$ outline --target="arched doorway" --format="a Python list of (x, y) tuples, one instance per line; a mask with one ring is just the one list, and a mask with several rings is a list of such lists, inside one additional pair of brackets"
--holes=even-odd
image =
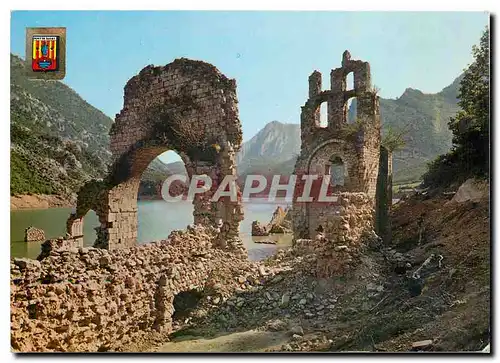
[[(193, 203), (187, 199), (187, 194), (189, 186), (188, 174), (184, 163), (181, 157), (172, 149), (161, 154), (150, 163), (142, 175), (137, 196), (138, 210), (138, 233), (137, 240), (139, 244), (156, 240), (165, 239), (174, 230), (185, 229), (187, 225), (193, 223)], [(182, 197), (179, 199), (173, 199), (167, 202), (162, 197), (163, 189), (165, 180), (175, 175), (179, 175), (179, 177), (185, 177), (187, 181), (175, 180), (170, 184), (168, 193), (174, 197)]]
[(100, 228), (100, 224), (98, 215), (94, 210), (90, 209), (83, 218), (83, 246), (92, 246), (97, 238), (97, 234)]

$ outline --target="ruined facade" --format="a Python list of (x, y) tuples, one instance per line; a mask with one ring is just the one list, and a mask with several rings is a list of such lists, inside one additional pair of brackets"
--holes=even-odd
[[(320, 179), (328, 175), (332, 176), (328, 187), (329, 195), (338, 197), (336, 202), (300, 202), (295, 198), (292, 211), (295, 238), (313, 238), (320, 231), (327, 237), (336, 239), (340, 236), (348, 236), (350, 230), (360, 228), (360, 223), (366, 223), (366, 229), (370, 228), (373, 223), (376, 190), (379, 167), (380, 139), (380, 118), (378, 97), (372, 87), (369, 63), (358, 60), (352, 60), (349, 52), (345, 50), (342, 60), (342, 66), (330, 72), (330, 90), (322, 90), (322, 74), (315, 70), (309, 78), (309, 97), (301, 111), (301, 151), (294, 167), (299, 191), (304, 188), (303, 175), (318, 175)], [(368, 214), (372, 217), (363, 222), (349, 216), (349, 202), (352, 198), (345, 195), (341, 198), (339, 193), (365, 193), (363, 206), (356, 202), (356, 210), (367, 209), (359, 212), (362, 216)], [(320, 124), (320, 109), (322, 102), (327, 104), (327, 125)], [(356, 117), (348, 117), (349, 100), (355, 98)], [(347, 88), (347, 78), (349, 73), (353, 74), (354, 84), (352, 89)]]
[[(238, 113), (235, 81), (225, 77), (213, 66), (208, 63), (181, 58), (163, 67), (147, 66), (136, 76), (129, 80), (125, 87), (124, 106), (116, 118), (110, 132), (110, 146), (112, 154), (112, 162), (107, 177), (102, 181), (93, 181), (83, 187), (79, 194), (77, 209), (68, 220), (67, 233), (78, 245), (82, 241), (83, 217), (92, 208), (98, 215), (101, 225), (97, 230), (96, 247), (115, 249), (135, 245), (137, 237), (137, 196), (141, 175), (152, 160), (165, 151), (174, 150), (183, 160), (189, 177), (206, 174), (212, 178), (212, 189), (206, 193), (196, 195), (194, 201), (194, 223), (221, 227), (220, 242), (237, 239), (242, 214), (241, 203), (225, 199), (213, 204), (210, 200), (218, 184), (227, 174), (236, 177), (235, 164), (235, 153), (241, 148), (242, 134)], [(175, 203), (171, 203), (174, 214)]]

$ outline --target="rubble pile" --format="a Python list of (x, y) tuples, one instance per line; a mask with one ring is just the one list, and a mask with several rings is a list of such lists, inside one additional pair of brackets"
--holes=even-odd
[(331, 342), (328, 337), (332, 324), (336, 324), (341, 317), (363, 311), (368, 311), (376, 305), (385, 291), (384, 283), (381, 281), (380, 266), (370, 258), (361, 258), (360, 263), (353, 272), (355, 281), (363, 281), (352, 286), (345, 283), (345, 276), (339, 275), (332, 278), (318, 278), (305, 262), (308, 257), (294, 248), (279, 250), (276, 254), (261, 262), (259, 266), (259, 278), (255, 280), (250, 276), (246, 276), (241, 279), (247, 285), (245, 289), (236, 289), (233, 295), (228, 298), (218, 299), (205, 307), (205, 313), (191, 321), (193, 327), (206, 327), (210, 330), (230, 332), (253, 329), (287, 333), (291, 341), (281, 347), (281, 351), (305, 351), (326, 349)]

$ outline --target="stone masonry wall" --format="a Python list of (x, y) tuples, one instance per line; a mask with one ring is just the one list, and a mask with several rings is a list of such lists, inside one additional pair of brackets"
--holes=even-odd
[(76, 248), (70, 243), (55, 242), (45, 247), (40, 261), (27, 259), (13, 259), (11, 263), (11, 343), (14, 350), (23, 352), (40, 351), (100, 351), (117, 350), (152, 333), (169, 334), (172, 325), (173, 301), (175, 294), (194, 289), (203, 292), (204, 296), (229, 296), (229, 291), (242, 285), (241, 275), (248, 271), (258, 275), (257, 267), (239, 255), (217, 247), (217, 233), (211, 228), (198, 227), (172, 233), (168, 240), (112, 251), (93, 248)]
[(41, 229), (31, 226), (27, 228), (26, 227), (24, 241), (27, 242), (37, 242), (45, 240), (45, 232)]
[[(181, 58), (163, 67), (147, 66), (136, 76), (129, 80), (125, 87), (124, 106), (121, 112), (116, 115), (116, 120), (110, 132), (111, 140), (111, 149), (114, 159), (118, 158), (129, 150), (130, 146), (152, 137), (151, 132), (160, 131), (151, 126), (162, 126), (165, 120), (161, 120), (161, 114), (170, 116), (172, 120), (176, 118), (187, 128), (180, 127), (179, 131), (191, 130), (202, 133), (204, 137), (203, 141), (217, 141), (221, 144), (225, 141), (229, 141), (236, 145), (238, 150), (242, 140), (241, 125), (238, 118), (238, 114), (235, 81), (227, 78), (214, 67), (208, 63)], [(175, 146), (176, 142), (171, 138), (175, 135), (166, 134), (166, 143)], [(154, 125), (157, 120), (161, 125)], [(168, 131), (167, 127), (162, 131)]]
[(338, 203), (332, 204), (326, 208), (322, 203), (309, 203), (308, 209), (309, 225), (310, 235), (306, 238), (314, 238), (318, 232), (319, 226), (321, 226), (321, 230), (325, 237), (343, 243), (350, 241), (349, 243), (355, 243), (365, 230), (373, 229), (374, 212), (372, 200), (366, 193), (351, 193), (346, 192), (338, 194)]
[[(333, 160), (341, 159), (344, 169), (344, 185), (333, 186), (333, 194), (346, 192), (355, 193), (366, 193), (368, 208), (374, 208), (379, 163), (380, 137), (380, 118), (378, 97), (372, 88), (369, 63), (351, 59), (349, 52), (345, 50), (342, 61), (342, 67), (332, 70), (330, 76), (331, 89), (322, 91), (322, 74), (315, 70), (309, 78), (309, 98), (302, 108), (301, 117), (301, 152), (296, 162), (294, 174), (298, 175), (297, 183), (299, 189), (303, 187), (305, 182), (301, 180), (303, 175), (317, 175), (322, 178), (328, 173)], [(318, 204), (313, 207), (308, 204), (295, 201), (293, 205), (292, 214), (295, 238), (310, 238), (315, 232), (315, 217), (309, 215), (313, 210), (315, 214), (330, 214), (331, 205)], [(354, 123), (347, 123), (348, 100), (355, 97), (357, 102), (357, 117)], [(328, 122), (326, 127), (320, 126), (320, 104), (327, 102)], [(352, 71), (354, 78), (354, 89), (347, 89), (346, 77)], [(317, 209), (324, 208), (323, 213)]]
[[(95, 199), (102, 212), (99, 216), (101, 224), (95, 246), (112, 250), (135, 245), (137, 237), (137, 194), (142, 173), (155, 157), (168, 150), (176, 151), (185, 164), (188, 176), (207, 174), (217, 183), (227, 175), (236, 175), (234, 153), (239, 151), (243, 139), (238, 112), (235, 81), (227, 78), (209, 63), (181, 58), (165, 66), (147, 66), (136, 76), (130, 79), (124, 89), (124, 107), (117, 116), (110, 132), (110, 146), (113, 162), (104, 181), (104, 192)], [(198, 195), (193, 202), (194, 206), (193, 220), (195, 224), (201, 223), (216, 226), (221, 219), (224, 226), (223, 233), (229, 237), (238, 235), (242, 211), (240, 202), (228, 201), (221, 203), (211, 203), (206, 200), (212, 196), (208, 193), (203, 197)], [(71, 221), (81, 217), (82, 213), (77, 213)]]
[(374, 211), (371, 199), (366, 193), (339, 193), (339, 205), (328, 208), (316, 208), (313, 203), (309, 211), (312, 227), (322, 224), (322, 231), (313, 233), (306, 239), (297, 239), (294, 244), (294, 248), (300, 254), (312, 256), (309, 262), (312, 271), (319, 277), (329, 277), (344, 274), (347, 270), (355, 265), (360, 254), (364, 247), (365, 240), (369, 237), (376, 237), (373, 232), (373, 221)]
[(392, 152), (382, 146), (380, 152), (380, 165), (377, 186), (377, 195), (376, 199), (377, 203), (376, 208), (376, 221), (375, 225), (377, 234), (382, 237), (385, 243), (390, 243), (391, 238), (391, 234), (390, 211), (392, 207), (392, 180), (393, 176), (392, 167)]

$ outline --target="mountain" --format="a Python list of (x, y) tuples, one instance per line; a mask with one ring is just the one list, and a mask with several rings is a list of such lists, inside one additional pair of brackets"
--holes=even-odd
[[(457, 98), (461, 75), (450, 85), (437, 94), (425, 94), (418, 90), (407, 88), (403, 94), (398, 99), (388, 99), (380, 98), (380, 110), (384, 135), (389, 127), (404, 132), (405, 146), (402, 150), (395, 152), (393, 156), (394, 182), (413, 181), (418, 180), (425, 171), (427, 162), (439, 155), (448, 151), (451, 146), (451, 140), (452, 136), (447, 124), (450, 118), (458, 111)], [(238, 170), (240, 177), (252, 173), (262, 173), (266, 174), (272, 171), (279, 174), (293, 173), (295, 160), (300, 150), (300, 124), (284, 124), (274, 120), (268, 124), (250, 140), (242, 145), (242, 149), (237, 158)], [(352, 101), (349, 112), (349, 120), (353, 119), (356, 112), (356, 102)]]
[(60, 81), (49, 81), (28, 79), (25, 74), (24, 61), (20, 58), (11, 54), (11, 113), (20, 116), (19, 123), (36, 131), (58, 136), (63, 140), (70, 140), (97, 156), (104, 162), (108, 162), (111, 154), (109, 150), (109, 130), (112, 124), (113, 120), (81, 98), (75, 91)]
[(31, 80), (26, 77), (24, 60), (11, 54), (10, 78), (11, 152), (11, 195), (26, 194), (57, 194), (69, 199), (74, 199), (74, 193), (84, 181), (90, 178), (103, 177), (111, 154), (108, 149), (108, 133), (113, 121), (108, 117), (85, 101), (72, 89), (60, 81)]
[[(152, 161), (148, 167), (144, 172), (142, 176), (142, 180), (157, 181), (164, 181), (165, 177), (172, 174), (168, 166), (158, 158), (157, 158)], [(174, 164), (176, 163), (171, 163)]]
[(284, 124), (277, 121), (273, 121), (268, 124), (248, 141), (243, 144), (241, 150), (237, 155), (236, 162), (240, 173), (249, 171), (249, 168), (258, 168), (267, 166), (272, 159), (273, 164), (284, 162), (297, 155), (300, 150), (300, 130), (296, 124)]
[[(161, 196), (161, 187), (165, 179), (169, 176), (176, 174), (187, 175), (184, 163), (179, 161), (166, 164), (158, 158), (155, 158), (144, 172), (142, 176), (138, 194), (139, 199), (159, 199)], [(189, 183), (183, 183), (179, 181), (175, 181), (170, 188), (173, 195), (177, 195), (187, 190)]]
[[(113, 120), (81, 98), (75, 91), (60, 81), (31, 80), (26, 77), (25, 64), (21, 58), (11, 54), (10, 59), (11, 80), (10, 84), (11, 94), (11, 195), (36, 194), (57, 194), (69, 201), (75, 201), (75, 193), (84, 182), (92, 178), (103, 178), (106, 174), (111, 155), (109, 148), (109, 131)], [(158, 181), (163, 181), (167, 175), (185, 172), (184, 164), (178, 162), (167, 166), (157, 157), (144, 172), (139, 190), (139, 197), (151, 195), (155, 192)]]
[[(56, 194), (74, 200), (75, 192), (87, 179), (105, 177), (110, 158), (108, 133), (113, 120), (88, 103), (69, 87), (60, 81), (31, 80), (26, 77), (24, 61), (11, 53), (11, 83), (11, 194)], [(409, 88), (397, 99), (380, 99), (382, 122), (385, 130), (389, 127), (406, 130), (406, 147), (394, 154), (395, 181), (417, 180), (425, 170), (426, 162), (447, 151), (451, 145), (451, 134), (447, 127), (448, 119), (458, 111), (457, 96), (461, 76), (437, 94), (425, 94), (418, 90)], [(237, 156), (238, 172), (241, 178), (250, 173), (261, 173), (266, 175), (292, 173), (300, 147), (300, 128), (298, 124), (288, 124), (272, 121), (244, 144)], [(151, 197), (158, 194), (158, 186), (167, 176), (185, 172), (184, 165), (180, 162), (165, 164), (157, 157), (143, 174), (139, 196)], [(350, 117), (355, 114), (356, 102), (351, 102)]]
[(417, 181), (425, 171), (427, 162), (446, 152), (451, 148), (452, 134), (448, 127), (448, 122), (456, 113), (459, 109), (457, 97), (460, 81), (464, 75), (460, 75), (451, 85), (444, 88), (441, 92), (434, 94), (425, 94), (418, 90), (407, 88), (403, 94), (397, 99), (380, 99), (380, 110), (384, 132), (389, 127), (404, 131), (406, 145), (402, 150), (394, 152), (393, 159), (394, 177), (395, 181)]

